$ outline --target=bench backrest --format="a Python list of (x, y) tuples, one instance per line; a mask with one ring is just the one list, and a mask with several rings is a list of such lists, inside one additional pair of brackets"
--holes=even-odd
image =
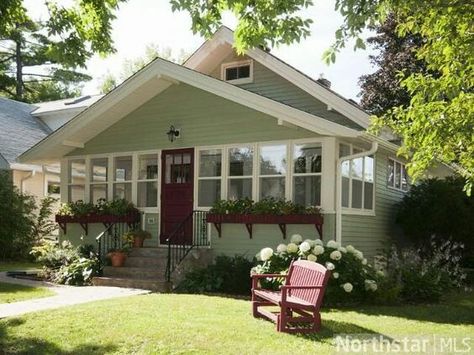
[(297, 297), (316, 306), (317, 310), (320, 308), (324, 294), (330, 275), (330, 271), (320, 264), (315, 262), (304, 260), (298, 260), (291, 263), (286, 282), (287, 285), (309, 286), (319, 286), (322, 288), (306, 289), (292, 289), (290, 295), (296, 297)]

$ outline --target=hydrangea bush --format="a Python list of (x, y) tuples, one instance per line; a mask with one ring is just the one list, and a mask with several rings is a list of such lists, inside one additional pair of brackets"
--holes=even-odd
[[(362, 252), (350, 245), (344, 247), (334, 240), (329, 240), (326, 244), (320, 239), (312, 240), (308, 239), (304, 240), (300, 235), (296, 234), (291, 237), (290, 244), (279, 244), (275, 250), (269, 247), (262, 249), (257, 255), (258, 264), (251, 271), (258, 274), (273, 273), (286, 274), (290, 265), (293, 260), (302, 259), (312, 261), (323, 265), (332, 272), (324, 302), (333, 304), (338, 303), (360, 302), (376, 293), (378, 289), (378, 283), (384, 279), (383, 272), (375, 270), (367, 261)], [(262, 280), (263, 287), (276, 289), (283, 283), (284, 279)]]

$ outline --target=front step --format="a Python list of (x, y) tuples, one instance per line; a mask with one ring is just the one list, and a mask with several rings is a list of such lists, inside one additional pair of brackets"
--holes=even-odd
[(148, 247), (144, 247), (142, 248), (132, 248), (132, 249), (129, 255), (131, 257), (151, 257), (159, 259), (167, 259), (168, 252), (168, 248)]
[(158, 268), (128, 267), (126, 266), (120, 267), (104, 266), (103, 271), (104, 276), (111, 277), (121, 278), (138, 279), (151, 279), (160, 281), (164, 279), (165, 269)]
[(131, 279), (127, 278), (107, 277), (95, 277), (91, 280), (94, 286), (108, 286), (117, 287), (132, 288), (149, 290), (155, 292), (170, 292), (171, 288), (170, 283), (165, 281), (148, 279)]
[(145, 268), (149, 268), (159, 270), (165, 270), (167, 263), (167, 258), (148, 257), (140, 256), (128, 256), (125, 262), (124, 266), (129, 267)]

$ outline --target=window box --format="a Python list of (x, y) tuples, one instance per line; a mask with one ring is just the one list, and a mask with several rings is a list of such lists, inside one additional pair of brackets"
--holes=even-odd
[(67, 231), (67, 223), (79, 223), (84, 230), (86, 235), (88, 234), (88, 223), (101, 223), (107, 226), (116, 223), (126, 223), (130, 228), (140, 222), (140, 213), (139, 210), (123, 215), (98, 214), (94, 213), (82, 216), (55, 215), (55, 220), (66, 235)]
[(262, 214), (209, 214), (205, 217), (208, 223), (213, 223), (220, 238), (222, 235), (222, 224), (228, 223), (239, 224), (245, 224), (250, 238), (252, 238), (252, 228), (253, 224), (278, 224), (284, 239), (286, 238), (286, 224), (313, 224), (317, 230), (320, 237), (322, 238), (323, 215), (317, 214), (296, 214), (284, 215)]

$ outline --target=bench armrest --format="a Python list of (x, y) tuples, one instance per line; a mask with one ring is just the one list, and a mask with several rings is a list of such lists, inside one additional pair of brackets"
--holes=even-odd
[(251, 274), (252, 282), (252, 289), (261, 289), (258, 284), (258, 281), (263, 278), (285, 278), (288, 276), (285, 274), (253, 274), (252, 276)]
[(322, 289), (323, 287), (324, 286), (308, 285), (284, 285), (280, 288), (283, 290), (284, 289)]

